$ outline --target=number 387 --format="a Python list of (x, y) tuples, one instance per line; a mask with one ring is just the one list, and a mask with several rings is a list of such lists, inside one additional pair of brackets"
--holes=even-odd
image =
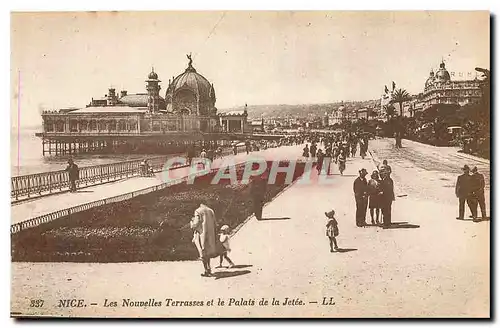
[(37, 299), (39, 300), (30, 300), (30, 307), (32, 307), (39, 308), (43, 306), (44, 302), (44, 300)]

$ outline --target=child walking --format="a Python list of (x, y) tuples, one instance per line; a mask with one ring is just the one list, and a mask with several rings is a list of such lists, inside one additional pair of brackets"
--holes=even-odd
[(336, 238), (339, 234), (338, 223), (335, 218), (335, 212), (336, 211), (332, 210), (329, 212), (325, 212), (325, 214), (328, 219), (326, 226), (326, 234), (329, 238), (330, 246), (330, 252), (334, 252), (334, 248), (337, 251), (339, 248), (337, 244)]
[(222, 268), (222, 263), (224, 258), (229, 264), (229, 268), (235, 267), (234, 266), (234, 264), (228, 256), (229, 251), (230, 253), (229, 236), (229, 227), (228, 225), (224, 225), (221, 227), (221, 231), (219, 239), (222, 245), (222, 251), (220, 255), (220, 263), (218, 267), (216, 268)]

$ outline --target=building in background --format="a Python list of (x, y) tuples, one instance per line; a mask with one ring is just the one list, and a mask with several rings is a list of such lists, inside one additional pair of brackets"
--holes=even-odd
[(117, 94), (115, 88), (110, 88), (104, 97), (92, 100), (86, 107), (42, 112), (43, 132), (35, 134), (42, 140), (43, 154), (70, 154), (80, 152), (133, 152), (137, 151), (162, 152), (180, 151), (190, 144), (198, 143), (214, 145), (220, 141), (241, 138), (241, 134), (252, 134), (252, 127), (247, 122), (247, 111), (233, 112), (218, 114), (215, 106), (216, 98), (214, 86), (192, 66), (192, 56), (188, 55), (189, 63), (184, 72), (168, 81), (168, 85), (164, 99), (160, 95), (160, 80), (153, 68), (146, 78), (146, 92), (131, 94), (124, 90)]
[(440, 68), (435, 72), (431, 70), (428, 78), (425, 83), (422, 101), (424, 110), (436, 104), (454, 104), (462, 106), (468, 104), (474, 104), (479, 103), (481, 96), (480, 82), (476, 77), (463, 80), (452, 80), (450, 74), (446, 69), (445, 63), (441, 61)]

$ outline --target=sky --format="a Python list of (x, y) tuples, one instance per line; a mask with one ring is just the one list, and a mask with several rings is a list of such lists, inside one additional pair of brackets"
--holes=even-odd
[(431, 69), (437, 69), (443, 58), (449, 72), (472, 72), (476, 66), (490, 68), (489, 12), (439, 12), (435, 11), (401, 12), (337, 12), (331, 11), (299, 12), (244, 11), (165, 12), (116, 12), (12, 13), (11, 19), (11, 126), (16, 129), (19, 116), (21, 127), (41, 124), (41, 110), (65, 107), (84, 107), (91, 99), (104, 96), (110, 86), (131, 93), (146, 92), (144, 81), (153, 66), (161, 81), (163, 97), (170, 78), (183, 72), (187, 65), (186, 54), (193, 53), (193, 67), (215, 85), (218, 109), (245, 105), (327, 103), (343, 100), (366, 100), (379, 98), (386, 84), (390, 87), (392, 81), (412, 94), (421, 92)]

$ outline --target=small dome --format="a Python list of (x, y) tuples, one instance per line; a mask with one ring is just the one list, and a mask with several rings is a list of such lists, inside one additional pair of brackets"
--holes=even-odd
[(446, 82), (451, 80), (450, 75), (448, 71), (446, 69), (444, 62), (442, 62), (438, 71), (437, 71), (435, 76), (437, 80), (441, 82)]
[(425, 87), (427, 88), (428, 87), (434, 83), (435, 77), (433, 70), (431, 70), (428, 78), (425, 83)]
[(148, 78), (149, 79), (154, 79), (154, 80), (158, 79), (158, 75), (154, 72), (154, 69), (151, 69), (153, 70), (149, 73)]

